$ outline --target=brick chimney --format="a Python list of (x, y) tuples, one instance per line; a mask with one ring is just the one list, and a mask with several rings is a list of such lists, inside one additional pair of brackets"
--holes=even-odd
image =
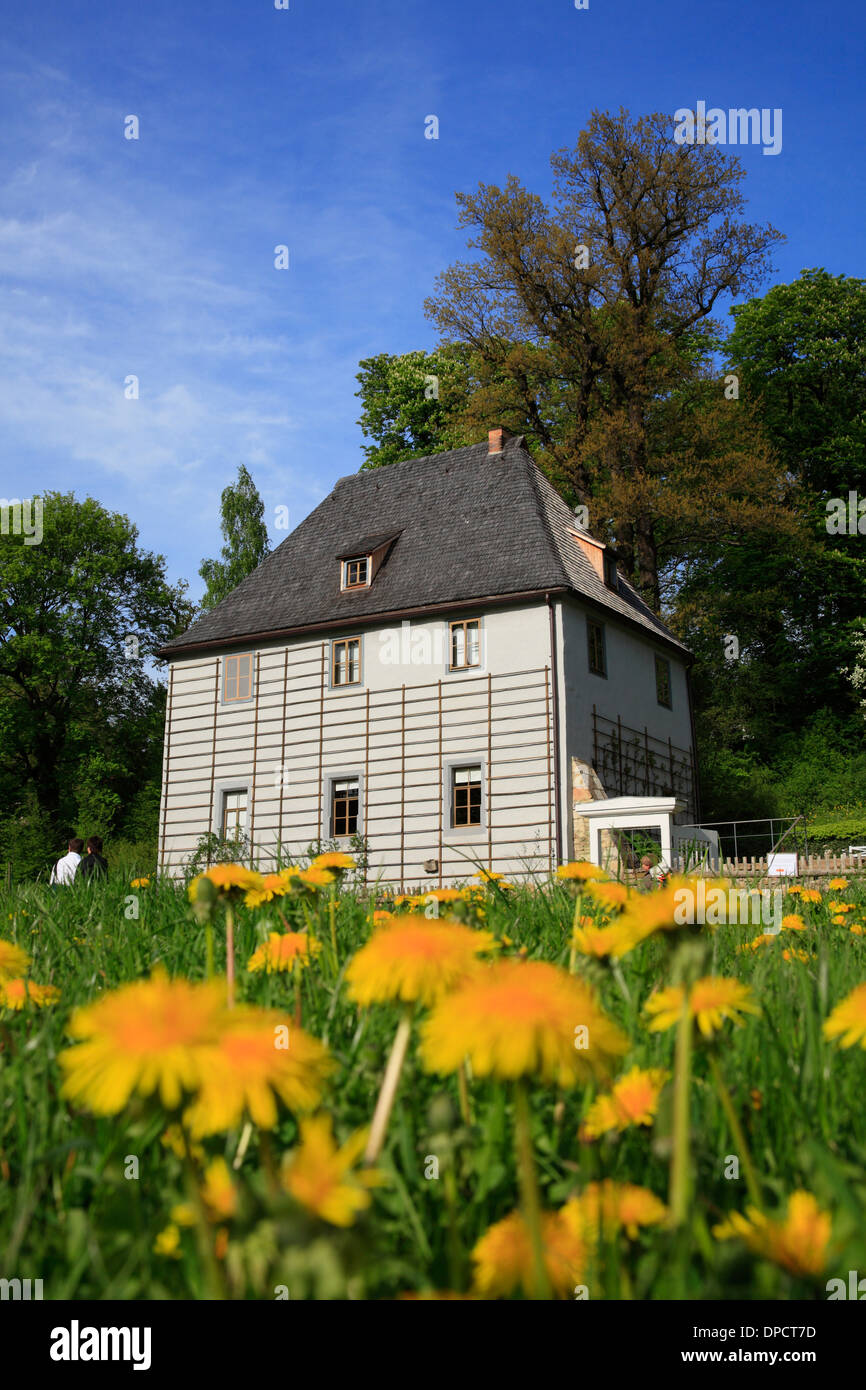
[(510, 431), (505, 428), (500, 426), (489, 430), (488, 435), (488, 456), (499, 454), (503, 452), (504, 446), (507, 440), (513, 437)]

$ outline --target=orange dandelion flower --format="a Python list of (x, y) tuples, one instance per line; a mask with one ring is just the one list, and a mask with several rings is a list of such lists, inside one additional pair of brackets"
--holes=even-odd
[(566, 1087), (595, 1075), (607, 1073), (614, 1058), (627, 1051), (628, 1039), (605, 1015), (587, 983), (546, 962), (509, 959), (484, 967), (440, 1001), (422, 1028), (421, 1055), (427, 1070), (445, 1074), (458, 1070), (465, 1056), (469, 1058), (475, 1075), (510, 1079), (531, 1075)]
[(262, 1129), (273, 1129), (278, 1121), (278, 1100), (294, 1111), (312, 1110), (319, 1103), (324, 1085), (334, 1065), (325, 1045), (302, 1030), (279, 1012), (240, 1006), (228, 1012), (217, 1042), (198, 1051), (202, 1083), (197, 1097), (185, 1115), (196, 1138), (235, 1128), (246, 1115)]
[(608, 1179), (590, 1184), (580, 1195), (570, 1200), (563, 1209), (564, 1218), (577, 1224), (584, 1221), (590, 1230), (597, 1230), (601, 1225), (606, 1235), (612, 1236), (620, 1229), (624, 1229), (629, 1239), (636, 1239), (642, 1226), (659, 1224), (667, 1218), (667, 1207), (649, 1189), (629, 1183), (621, 1183)]
[(0, 980), (0, 1006), (19, 1011), (27, 1004), (39, 1008), (55, 1004), (60, 998), (60, 989), (50, 985), (41, 985), (24, 978)]
[(862, 936), (864, 933), (864, 928), (862, 924), (858, 923), (850, 923), (849, 929), (851, 933)]
[(849, 886), (849, 881), (843, 877), (835, 877), (830, 879), (827, 885), (827, 889), (830, 891), (845, 891)]
[(368, 1131), (363, 1129), (356, 1132), (342, 1147), (338, 1147), (333, 1136), (331, 1118), (327, 1115), (319, 1115), (300, 1121), (301, 1144), (284, 1163), (282, 1179), (286, 1190), (310, 1212), (333, 1225), (347, 1228), (371, 1203), (370, 1189), (386, 1181), (383, 1174), (372, 1168), (357, 1169), (357, 1165), (365, 1146)]
[(820, 891), (813, 889), (803, 889), (801, 896), (801, 900), (804, 902), (815, 903), (820, 903), (822, 899)]
[(866, 981), (857, 987), (833, 1009), (823, 1026), (824, 1035), (829, 1039), (838, 1038), (840, 1047), (849, 1048), (858, 1043), (866, 1050)]
[(156, 1093), (167, 1110), (178, 1108), (184, 1095), (197, 1089), (202, 1079), (202, 1047), (217, 1040), (224, 1020), (224, 983), (215, 981), (199, 984), (182, 979), (170, 980), (163, 970), (156, 969), (150, 979), (126, 985), (73, 1012), (67, 1031), (79, 1044), (61, 1053), (59, 1061), (66, 1075), (61, 1094), (99, 1114), (108, 1115), (120, 1112), (133, 1094), (147, 1096)]
[(400, 917), (374, 933), (369, 942), (359, 950), (349, 965), (346, 975), (350, 999), (363, 1006), (400, 1000), (430, 1005), (443, 992), (460, 982), (476, 962), (479, 954), (495, 949), (496, 943), (492, 934), (456, 923), (427, 919), (422, 916), (411, 915)]
[[(473, 1291), (482, 1298), (508, 1297), (520, 1288), (527, 1296), (532, 1293), (535, 1282), (532, 1243), (528, 1228), (521, 1212), (515, 1211), (488, 1229), (476, 1244), (472, 1252), (474, 1270)], [(556, 1295), (563, 1297), (571, 1294), (575, 1284), (580, 1282), (587, 1262), (588, 1245), (582, 1229), (575, 1223), (563, 1218), (561, 1212), (547, 1212), (542, 1215), (541, 1224), (544, 1263), (550, 1285)]]
[(798, 914), (794, 913), (783, 916), (781, 922), (781, 926), (784, 930), (801, 931), (806, 930), (806, 924), (802, 917)]
[(795, 949), (784, 949), (782, 953), (783, 959), (789, 962), (796, 959), (802, 962), (807, 962), (811, 959), (807, 952)]
[(631, 934), (621, 929), (618, 923), (608, 926), (601, 926), (593, 923), (591, 919), (581, 918), (581, 922), (587, 924), (576, 927), (573, 931), (571, 945), (582, 954), (595, 957), (600, 959), (608, 956), (621, 957), (636, 944)]
[(264, 971), (268, 973), (286, 972), (291, 973), (309, 965), (312, 958), (320, 953), (322, 944), (305, 932), (290, 932), (286, 933), (270, 932), (266, 942), (259, 946), (247, 962), (247, 969), (251, 972)]
[(829, 1213), (820, 1209), (814, 1195), (800, 1189), (790, 1195), (784, 1220), (771, 1220), (751, 1206), (745, 1216), (735, 1212), (726, 1220), (712, 1229), (716, 1239), (740, 1238), (756, 1254), (801, 1277), (819, 1275), (825, 1267), (832, 1230), (832, 1221)]
[(251, 907), (259, 906), (266, 902), (272, 901), (276, 897), (281, 897), (291, 892), (293, 887), (293, 880), (297, 878), (299, 870), (288, 868), (279, 872), (265, 875), (262, 880), (260, 885), (250, 888), (245, 894), (244, 900), (246, 906)]
[(787, 890), (787, 894), (790, 896), (799, 896), (803, 891), (802, 885), (796, 884), (791, 886)]

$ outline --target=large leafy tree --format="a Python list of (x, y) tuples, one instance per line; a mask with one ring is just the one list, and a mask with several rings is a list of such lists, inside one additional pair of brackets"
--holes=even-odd
[(660, 544), (665, 530), (657, 501), (664, 492), (679, 496), (678, 525), (700, 529), (705, 495), (743, 497), (744, 482), (717, 448), (710, 467), (694, 472), (687, 495), (667, 467), (670, 411), (659, 408), (674, 400), (683, 381), (706, 372), (718, 331), (712, 316), (720, 300), (756, 289), (768, 272), (770, 252), (781, 233), (743, 220), (742, 165), (715, 145), (676, 145), (671, 117), (658, 113), (635, 119), (623, 110), (617, 115), (595, 112), (574, 148), (553, 155), (554, 189), (550, 206), (511, 175), (503, 188), (483, 183), (474, 194), (458, 193), (459, 225), (468, 229), (476, 260), (451, 266), (439, 278), (426, 312), (448, 340), (471, 348), (481, 384), (473, 400), (537, 442), (540, 460), (570, 498), (605, 514), (623, 566), (656, 605), (660, 599)]
[(110, 829), (120, 809), (146, 799), (145, 782), (158, 776), (162, 692), (151, 671), (157, 648), (189, 623), (193, 611), (181, 587), (168, 584), (163, 557), (140, 549), (136, 527), (124, 516), (109, 512), (92, 499), (78, 500), (72, 494), (48, 493), (42, 499), (42, 539), (30, 546), (20, 534), (0, 534), (0, 782), (4, 810), (19, 824), (31, 818), (44, 834), (57, 837), (87, 813), (95, 830)]
[(248, 470), (241, 463), (236, 482), (227, 486), (221, 494), (221, 528), (224, 540), (221, 550), (221, 559), (207, 559), (202, 561), (199, 572), (207, 587), (200, 607), (205, 611), (214, 607), (257, 567), (269, 552), (269, 541), (264, 516), (264, 504)]

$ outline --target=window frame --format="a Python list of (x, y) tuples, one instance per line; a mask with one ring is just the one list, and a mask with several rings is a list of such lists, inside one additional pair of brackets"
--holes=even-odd
[(246, 799), (243, 823), (240, 828), (242, 836), (248, 841), (249, 833), (252, 791), (251, 779), (234, 777), (217, 781), (214, 786), (213, 816), (212, 833), (221, 839), (225, 838), (226, 799), (229, 795), (243, 793)]
[[(356, 637), (349, 637), (331, 640), (330, 649), (330, 669), (329, 673), (330, 687), (333, 690), (355, 689), (364, 686), (364, 675), (363, 662), (364, 658), (363, 641), (363, 634)], [(346, 647), (352, 643), (357, 643), (358, 649), (358, 679), (354, 681), (350, 680), (338, 681), (336, 678), (338, 666), (337, 659), (337, 647)]]
[[(443, 808), (443, 834), (446, 838), (465, 837), (474, 838), (488, 835), (488, 792), (486, 755), (470, 752), (465, 755), (446, 759), (443, 766), (442, 788)], [(454, 802), (453, 798), (454, 780), (454, 773), (468, 768), (477, 768), (479, 772), (480, 788), (480, 818), (477, 823), (461, 824), (453, 824)]]
[[(608, 669), (606, 645), (606, 624), (587, 615), (586, 621), (587, 627), (587, 656), (589, 673), (604, 679), (608, 678)], [(593, 627), (600, 633), (601, 669), (597, 669), (593, 664)]]
[[(467, 671), (479, 671), (483, 669), (484, 660), (483, 651), (483, 623), (480, 617), (448, 620), (447, 671), (457, 673)], [(477, 628), (477, 660), (473, 663), (464, 662), (460, 665), (455, 665), (453, 661), (454, 643), (454, 635), (455, 629), (463, 628), (464, 642), (464, 656), (467, 650), (467, 628), (474, 624)]]
[[(672, 692), (672, 681), (671, 664), (669, 659), (655, 652), (654, 663), (657, 705), (669, 709), (673, 709)], [(661, 697), (659, 680), (660, 670), (664, 671), (667, 688), (667, 701)]]
[[(368, 554), (349, 557), (341, 560), (341, 591), (348, 592), (368, 588), (371, 582), (372, 572), (372, 556)], [(364, 579), (350, 582), (349, 577), (350, 567), (364, 564)]]
[[(254, 699), (255, 693), (255, 651), (226, 654), (222, 659), (222, 668), (220, 688), (221, 692), (221, 704), (226, 705), (234, 705), (248, 702)], [(229, 696), (227, 692), (229, 677), (229, 663), (238, 663), (245, 658), (249, 661), (248, 677), (249, 681), (249, 694)], [(239, 672), (235, 677), (237, 689), (240, 684), (240, 677)]]
[[(364, 773), (358, 769), (350, 769), (328, 773), (325, 780), (322, 813), (322, 825), (323, 837), (342, 840), (349, 840), (355, 835), (364, 835), (365, 797)], [(335, 788), (338, 783), (354, 781), (357, 787), (357, 807), (356, 830), (337, 835), (334, 813), (334, 804)]]

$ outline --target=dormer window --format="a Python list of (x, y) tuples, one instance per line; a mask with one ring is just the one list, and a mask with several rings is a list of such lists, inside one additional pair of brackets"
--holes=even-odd
[(605, 583), (611, 590), (617, 590), (618, 586), (617, 571), (617, 565), (615, 557), (608, 553), (604, 553), (604, 575)]
[(370, 556), (361, 556), (342, 560), (342, 582), (341, 586), (344, 590), (365, 588), (369, 585), (370, 565)]

